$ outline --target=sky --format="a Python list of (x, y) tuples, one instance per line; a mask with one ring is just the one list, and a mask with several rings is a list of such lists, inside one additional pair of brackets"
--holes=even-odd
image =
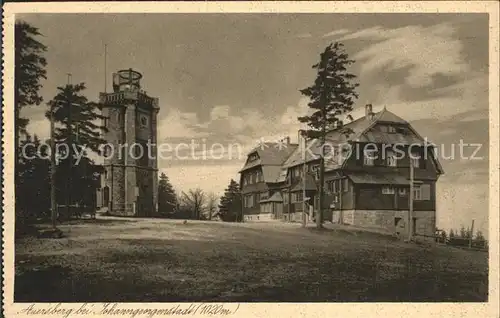
[[(200, 158), (159, 160), (159, 169), (167, 174), (178, 192), (198, 187), (208, 192), (222, 193), (231, 178), (239, 180), (238, 173), (244, 162), (246, 151), (254, 147), (260, 138), (271, 142), (288, 135), (295, 142), (299, 125), (297, 117), (307, 113), (307, 101), (298, 91), (312, 84), (315, 76), (312, 66), (326, 46), (335, 41), (341, 41), (350, 57), (357, 62), (349, 70), (358, 76), (359, 89), (353, 117), (361, 116), (365, 104), (372, 103), (376, 112), (384, 107), (410, 122), (420, 134), (438, 145), (445, 174), (439, 179), (437, 193), (437, 225), (445, 229), (466, 227), (475, 219), (475, 227), (487, 234), (488, 220), (488, 16), (484, 14), (394, 14), (330, 14), (192, 14), (30, 14), (17, 17), (38, 27), (43, 35), (39, 40), (47, 45), (47, 79), (43, 83), (42, 94), (48, 102), (56, 93), (56, 87), (66, 84), (69, 72), (73, 83), (83, 82), (87, 85), (86, 96), (91, 100), (97, 100), (99, 92), (104, 91), (106, 72), (108, 92), (111, 86), (111, 73), (117, 70), (132, 68), (143, 73), (142, 88), (160, 100), (160, 111), (158, 117), (158, 142), (174, 145), (193, 142), (211, 147), (215, 142), (227, 147), (236, 143), (241, 146), (241, 153), (223, 154), (218, 159)], [(44, 116), (46, 105), (24, 108), (23, 115), (30, 119), (29, 131), (43, 138), (49, 136), (49, 125)], [(107, 66), (104, 72), (104, 44), (107, 45)], [(460, 140), (470, 146), (463, 146), (464, 155), (460, 156)], [(455, 156), (450, 158), (454, 148)]]

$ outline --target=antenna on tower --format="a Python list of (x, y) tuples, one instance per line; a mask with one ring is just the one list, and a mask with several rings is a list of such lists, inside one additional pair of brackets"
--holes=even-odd
[(107, 93), (107, 44), (104, 44), (104, 93)]

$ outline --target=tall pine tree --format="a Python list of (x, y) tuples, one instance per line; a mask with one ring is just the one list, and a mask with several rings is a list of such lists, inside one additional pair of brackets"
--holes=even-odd
[(37, 40), (41, 34), (37, 28), (23, 21), (18, 21), (15, 25), (15, 59), (14, 82), (15, 86), (14, 97), (14, 109), (15, 131), (14, 140), (15, 146), (18, 151), (15, 151), (15, 177), (16, 227), (25, 221), (24, 216), (31, 212), (22, 210), (26, 208), (24, 204), (26, 200), (25, 186), (27, 181), (22, 175), (26, 176), (25, 171), (30, 163), (36, 165), (39, 161), (30, 162), (20, 156), (21, 152), (21, 148), (25, 143), (21, 142), (21, 135), (25, 136), (27, 142), (32, 142), (31, 136), (27, 136), (26, 127), (28, 123), (28, 118), (22, 118), (20, 114), (23, 107), (30, 105), (40, 105), (43, 99), (39, 91), (42, 86), (42, 82), (46, 77), (46, 68), (47, 62), (43, 55), (47, 50), (46, 46)]
[(163, 217), (171, 215), (176, 211), (178, 203), (177, 200), (177, 196), (173, 187), (165, 173), (161, 173), (159, 182), (158, 187), (158, 211)]
[(242, 222), (243, 218), (242, 213), (242, 201), (240, 189), (239, 184), (234, 180), (232, 178), (229, 185), (226, 189), (224, 195), (220, 198), (219, 210), (218, 214), (222, 221), (229, 222)]
[(50, 184), (50, 168), (49, 151), (48, 147), (41, 147), (42, 143), (36, 135), (32, 137), (28, 134), (25, 139), (20, 142), (20, 152), (21, 154), (17, 172), (19, 177), (16, 187), (16, 195), (19, 199), (16, 202), (16, 223), (16, 230), (25, 224), (31, 222), (37, 218), (42, 218), (48, 216), (50, 211), (50, 187), (47, 186)]
[[(345, 53), (342, 43), (336, 42), (326, 47), (324, 51), (320, 55), (320, 61), (311, 67), (317, 70), (317, 76), (313, 85), (299, 91), (310, 100), (308, 104), (312, 111), (311, 115), (299, 117), (299, 121), (307, 124), (308, 128), (305, 132), (306, 138), (318, 139), (320, 143), (320, 150), (324, 148), (327, 133), (329, 132), (330, 128), (341, 122), (340, 117), (341, 116), (352, 111), (352, 107), (358, 96), (355, 89), (360, 85), (352, 81), (357, 77), (347, 71), (347, 67), (355, 62)], [(324, 177), (325, 163), (323, 150), (320, 156), (319, 204), (316, 219), (317, 228), (321, 228), (323, 220)], [(351, 132), (346, 129), (342, 132), (348, 136)], [(305, 153), (303, 157), (305, 160)]]
[[(48, 103), (50, 108), (45, 115), (51, 119), (51, 111), (57, 127), (55, 131), (54, 140), (56, 145), (65, 145), (68, 152), (62, 155), (62, 160), (58, 163), (56, 178), (58, 182), (58, 202), (64, 201), (68, 207), (68, 217), (72, 215), (69, 205), (82, 204), (92, 202), (98, 177), (102, 167), (96, 165), (89, 157), (89, 152), (100, 153), (100, 146), (106, 143), (101, 134), (107, 130), (101, 123), (104, 116), (100, 115), (101, 104), (90, 102), (83, 94), (86, 85), (81, 83), (74, 85), (69, 84), (63, 87), (58, 87), (58, 94)], [(65, 180), (66, 186), (60, 186)]]
[(24, 107), (30, 105), (40, 105), (43, 99), (39, 92), (42, 85), (42, 80), (46, 79), (46, 72), (45, 68), (47, 64), (46, 60), (43, 55), (46, 51), (47, 47), (36, 39), (41, 35), (39, 29), (23, 21), (18, 21), (15, 25), (15, 97), (16, 138), (19, 138), (19, 134), (26, 134), (26, 127), (28, 123), (28, 119), (20, 117), (20, 110)]

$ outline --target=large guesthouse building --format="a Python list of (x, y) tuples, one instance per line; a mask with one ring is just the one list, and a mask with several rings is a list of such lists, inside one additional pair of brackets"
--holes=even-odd
[[(432, 147), (408, 122), (386, 109), (376, 113), (372, 112), (372, 105), (365, 105), (365, 116), (330, 130), (323, 146), (317, 139), (307, 140), (303, 146), (287, 143), (287, 147), (283, 147), (283, 143), (268, 143), (251, 151), (243, 168), (240, 172), (243, 198), (243, 212), (245, 221), (286, 220), (300, 222), (304, 216), (312, 222), (319, 206), (319, 172), (320, 154), (323, 153), (325, 164), (323, 218), (334, 223), (339, 223), (380, 230), (390, 233), (405, 234), (411, 228), (414, 235), (434, 236), (436, 221), (436, 182), (443, 171)], [(413, 195), (409, 194), (411, 174), (413, 175)], [(409, 214), (411, 196), (413, 206), (411, 220)], [(305, 205), (307, 213), (302, 213)]]

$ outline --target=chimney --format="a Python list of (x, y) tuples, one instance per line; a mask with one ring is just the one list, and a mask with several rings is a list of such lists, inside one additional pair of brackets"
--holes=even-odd
[(373, 116), (373, 111), (372, 104), (367, 104), (365, 107), (365, 116), (367, 120), (372, 120)]
[(290, 136), (286, 136), (288, 137), (285, 137), (286, 144), (289, 145), (290, 145)]

